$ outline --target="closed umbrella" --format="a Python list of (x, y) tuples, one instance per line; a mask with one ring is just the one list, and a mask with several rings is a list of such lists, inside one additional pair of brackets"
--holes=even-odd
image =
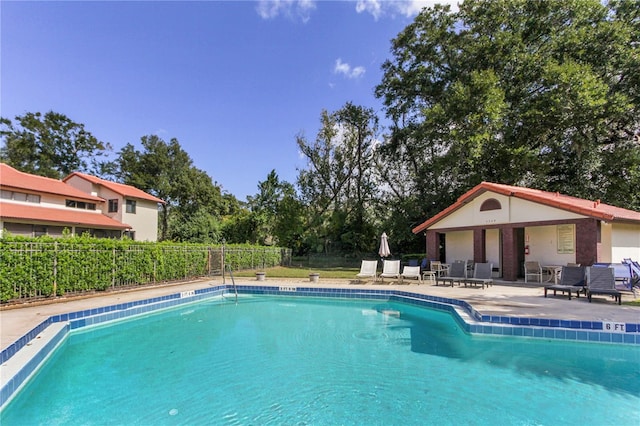
[(388, 238), (385, 232), (384, 231), (381, 237), (381, 242), (379, 250), (379, 255), (383, 258), (390, 256), (391, 254), (388, 243)]

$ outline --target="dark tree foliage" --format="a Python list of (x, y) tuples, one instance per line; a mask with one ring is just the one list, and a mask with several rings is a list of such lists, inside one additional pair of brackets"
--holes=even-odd
[(446, 207), (466, 190), (483, 181), (522, 185), (594, 199), (633, 209), (640, 209), (640, 147), (634, 137), (640, 127), (639, 100), (640, 40), (638, 3), (634, 1), (614, 1), (604, 4), (597, 1), (500, 0), (490, 1), (471, 0), (463, 2), (456, 14), (441, 6), (425, 10), (392, 41), (392, 59), (385, 62), (383, 81), (376, 87), (376, 95), (384, 100), (388, 117), (392, 120), (391, 134), (382, 152), (388, 162), (399, 158), (404, 164), (404, 175), (396, 177), (411, 182), (409, 198), (422, 207), (422, 217), (426, 218)]
[(90, 132), (86, 131), (83, 124), (76, 123), (63, 114), (50, 111), (43, 115), (39, 112), (26, 114), (15, 117), (15, 124), (9, 119), (0, 117), (0, 135), (2, 142), (0, 149), (0, 157), (2, 161), (21, 171), (51, 178), (60, 179), (75, 171), (83, 172), (96, 175), (102, 175), (103, 168), (107, 162), (100, 159), (111, 151), (111, 146), (95, 138)]

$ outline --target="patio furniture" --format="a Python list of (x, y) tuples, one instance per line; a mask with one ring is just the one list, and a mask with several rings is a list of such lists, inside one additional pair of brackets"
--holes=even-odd
[(475, 263), (474, 260), (467, 260), (466, 267), (466, 273), (468, 278), (470, 278), (473, 276), (474, 268)]
[(440, 261), (431, 261), (430, 265), (430, 269), (435, 272), (437, 277), (444, 276), (448, 273), (450, 266), (451, 265), (443, 263)]
[(608, 267), (596, 266), (596, 267), (587, 267), (587, 298), (590, 303), (592, 299), (592, 295), (611, 295), (621, 306), (621, 293), (615, 288), (615, 277), (613, 268)]
[(383, 260), (383, 272), (379, 276), (382, 282), (384, 283), (384, 278), (393, 278), (400, 279), (400, 260)]
[(467, 266), (466, 265), (466, 261), (455, 261), (452, 265), (446, 276), (442, 276), (436, 277), (436, 287), (441, 281), (445, 286), (447, 282), (450, 282), (452, 287), (456, 280), (459, 286), (463, 280), (467, 278), (466, 273)]
[(434, 271), (428, 270), (424, 270), (422, 273), (423, 281), (429, 280), (431, 282), (437, 284), (436, 279), (436, 274)]
[(477, 285), (482, 285), (483, 290), (485, 286), (493, 285), (492, 273), (493, 269), (493, 263), (476, 263), (474, 267), (474, 274), (472, 278), (467, 278), (464, 280), (465, 288), (467, 284), (476, 286)]
[(420, 272), (420, 267), (418, 266), (405, 266), (400, 277), (401, 282), (403, 282), (405, 278), (416, 279), (417, 279), (418, 283), (418, 286), (422, 281), (422, 276)]
[(525, 283), (528, 283), (528, 278), (531, 277), (537, 278), (539, 282), (542, 282), (542, 278), (543, 272), (539, 262), (535, 261), (527, 261), (524, 263)]
[(360, 272), (355, 276), (358, 278), (373, 278), (375, 282), (377, 279), (377, 267), (378, 261), (376, 260), (372, 261), (366, 260), (362, 260)]
[(545, 282), (551, 282), (553, 279), (554, 283), (554, 284), (558, 284), (558, 280), (560, 276), (562, 268), (562, 266), (560, 265), (545, 265), (541, 266), (543, 273), (543, 275), (547, 275), (548, 277)]
[(586, 292), (585, 271), (585, 267), (573, 266), (562, 267), (560, 284), (549, 285), (544, 287), (544, 297), (547, 297), (548, 290), (553, 290), (553, 295), (555, 296), (557, 292), (568, 293), (569, 300), (571, 300), (571, 294), (574, 290), (578, 298), (581, 291)]

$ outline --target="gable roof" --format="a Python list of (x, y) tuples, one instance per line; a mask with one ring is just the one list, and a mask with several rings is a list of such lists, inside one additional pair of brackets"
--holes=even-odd
[(3, 189), (23, 191), (30, 193), (42, 194), (43, 193), (72, 198), (76, 200), (85, 200), (95, 202), (105, 202), (102, 198), (88, 194), (67, 184), (60, 180), (35, 175), (22, 172), (4, 163), (0, 163), (0, 185)]
[(92, 183), (93, 184), (102, 186), (124, 197), (141, 199), (164, 204), (164, 201), (135, 187), (106, 180), (90, 175), (78, 172), (74, 172), (62, 180), (66, 182), (73, 177), (76, 176)]
[(625, 209), (602, 203), (598, 200), (593, 201), (556, 193), (543, 191), (529, 188), (486, 182), (482, 182), (458, 198), (456, 202), (421, 224), (411, 230), (415, 234), (423, 231), (462, 207), (475, 198), (488, 191), (533, 202), (601, 220), (611, 222), (627, 222), (640, 223), (640, 212)]
[(49, 223), (55, 223), (61, 225), (81, 225), (89, 227), (95, 227), (113, 229), (131, 229), (130, 225), (121, 223), (109, 217), (99, 213), (74, 209), (66, 209), (43, 207), (36, 205), (29, 205), (14, 203), (0, 202), (0, 217), (3, 219), (12, 219), (34, 221)]

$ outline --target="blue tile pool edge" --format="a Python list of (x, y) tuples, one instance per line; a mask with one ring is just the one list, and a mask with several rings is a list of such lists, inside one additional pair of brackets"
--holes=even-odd
[[(475, 334), (566, 340), (580, 342), (640, 345), (640, 323), (625, 323), (625, 333), (613, 333), (603, 331), (603, 321), (585, 321), (482, 315), (468, 303), (461, 300), (421, 294), (397, 290), (331, 288), (236, 285), (237, 294), (343, 298), (350, 299), (376, 299), (397, 301), (447, 312), (451, 314), (466, 333)], [(4, 378), (0, 392), (0, 410), (10, 400), (15, 391), (19, 389), (26, 379), (32, 375), (55, 347), (64, 339), (71, 330), (126, 318), (218, 296), (234, 296), (235, 292), (233, 285), (221, 285), (212, 287), (104, 307), (57, 315), (48, 318), (0, 353), (0, 361), (4, 363), (53, 323), (68, 322), (68, 326), (64, 328), (31, 360), (13, 377), (8, 379)], [(463, 316), (467, 316), (475, 322), (467, 322)]]

